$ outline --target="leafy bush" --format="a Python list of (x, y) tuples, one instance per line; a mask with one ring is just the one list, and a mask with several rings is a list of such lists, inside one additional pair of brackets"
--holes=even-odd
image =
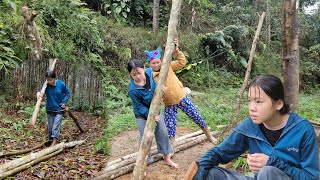
[(316, 87), (318, 86), (319, 89), (320, 79), (320, 44), (316, 44), (318, 45), (312, 46), (308, 49), (303, 49), (302, 47), (301, 56), (301, 69), (300, 74), (301, 72), (302, 87), (304, 90)]
[(247, 64), (247, 60), (249, 56), (248, 52), (246, 48), (247, 43), (246, 42), (246, 36), (249, 35), (249, 29), (244, 26), (240, 26), (230, 25), (225, 28), (221, 31), (216, 31), (213, 33), (206, 34), (201, 41), (201, 47), (203, 48), (205, 55), (209, 58), (211, 62), (214, 66), (219, 68), (223, 67), (233, 72), (240, 72), (245, 69)]

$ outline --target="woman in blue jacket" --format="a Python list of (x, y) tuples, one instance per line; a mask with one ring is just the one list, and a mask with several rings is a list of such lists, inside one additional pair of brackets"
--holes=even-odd
[[(135, 59), (129, 62), (127, 68), (131, 78), (129, 84), (128, 93), (132, 101), (133, 107), (133, 111), (135, 116), (139, 131), (140, 135), (140, 142), (141, 142), (149, 111), (149, 110), (155, 89), (156, 85), (152, 73), (152, 69), (150, 68), (145, 69), (142, 61)], [(174, 168), (178, 168), (178, 164), (172, 161), (170, 155), (173, 151), (170, 143), (168, 133), (164, 121), (163, 117), (159, 115), (160, 116), (156, 117), (157, 123), (155, 130), (155, 135), (158, 151), (158, 153), (164, 154), (164, 158), (165, 164), (170, 166)], [(151, 160), (149, 156), (149, 163)]]
[[(56, 79), (56, 75), (54, 71), (48, 71), (46, 74), (47, 83), (48, 85), (45, 91), (46, 97), (46, 109), (48, 121), (48, 137), (50, 142), (52, 142), (51, 145), (52, 146), (56, 145), (59, 138), (61, 128), (61, 124), (66, 105), (67, 102), (70, 96), (70, 91), (69, 89), (64, 82), (58, 79)], [(44, 95), (40, 93), (42, 92), (38, 92), (37, 95), (38, 99)]]
[[(234, 130), (221, 144), (206, 152), (197, 162), (198, 166), (198, 170), (194, 179), (198, 180), (203, 179), (213, 179), (234, 180), (247, 179), (270, 180), (278, 179), (285, 180), (293, 179), (294, 180), (314, 180), (319, 178), (319, 160), (318, 143), (313, 126), (305, 119), (290, 111), (284, 100), (284, 90), (282, 82), (278, 77), (271, 75), (263, 75), (255, 78), (250, 84), (248, 90), (248, 107), (250, 116), (237, 126)], [(247, 159), (247, 163), (251, 171), (255, 174), (255, 178), (245, 176), (236, 171), (218, 167), (219, 163), (224, 164), (238, 157), (248, 151)]]

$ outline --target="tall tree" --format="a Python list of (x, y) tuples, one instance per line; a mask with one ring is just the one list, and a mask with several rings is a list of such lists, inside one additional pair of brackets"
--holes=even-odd
[(286, 94), (285, 99), (287, 103), (290, 107), (290, 110), (293, 111), (297, 110), (299, 97), (299, 44), (298, 40), (299, 28), (298, 20), (299, 4), (299, 0), (283, 0), (282, 9), (282, 46), (283, 52), (284, 74), (284, 83)]
[(153, 25), (152, 29), (153, 33), (156, 33), (158, 29), (159, 25), (159, 8), (160, 8), (159, 6), (160, 0), (153, 0)]

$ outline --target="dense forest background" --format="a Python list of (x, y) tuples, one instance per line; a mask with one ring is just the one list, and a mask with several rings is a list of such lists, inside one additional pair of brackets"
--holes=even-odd
[[(70, 106), (77, 110), (91, 112), (95, 114), (108, 116), (120, 112), (122, 108), (130, 105), (130, 100), (127, 96), (128, 75), (126, 71), (127, 62), (133, 58), (145, 60), (144, 50), (161, 47), (165, 44), (167, 33), (167, 26), (172, 2), (160, 0), (159, 11), (159, 27), (156, 32), (152, 32), (153, 15), (153, 1), (146, 0), (20, 0), (1, 0), (0, 6), (0, 108), (26, 109), (25, 102), (35, 102), (35, 96), (45, 79), (44, 74), (48, 67), (48, 60), (58, 58), (56, 69), (59, 78), (65, 81), (72, 91)], [(281, 7), (282, 2), (278, 0), (189, 0), (183, 2), (178, 30), (180, 47), (187, 57), (188, 65), (182, 70), (177, 72), (184, 85), (199, 91), (210, 91), (212, 87), (233, 88), (239, 88), (242, 83), (258, 18), (257, 13), (267, 12), (255, 55), (251, 76), (264, 73), (270, 73), (282, 76), (283, 72), (282, 63)], [(318, 0), (299, 0), (299, 13), (300, 31), (299, 35), (300, 53), (300, 90), (307, 93), (319, 92), (320, 74), (320, 4)], [(32, 17), (32, 11), (38, 13), (31, 25), (23, 15), (24, 6), (28, 7), (27, 13)]]

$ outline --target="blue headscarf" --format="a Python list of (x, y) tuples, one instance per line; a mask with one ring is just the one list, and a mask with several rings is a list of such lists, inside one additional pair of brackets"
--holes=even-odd
[(160, 59), (161, 57), (161, 51), (162, 51), (160, 47), (159, 46), (156, 50), (150, 51), (146, 50), (144, 51), (147, 59), (148, 61), (149, 62), (154, 59)]

